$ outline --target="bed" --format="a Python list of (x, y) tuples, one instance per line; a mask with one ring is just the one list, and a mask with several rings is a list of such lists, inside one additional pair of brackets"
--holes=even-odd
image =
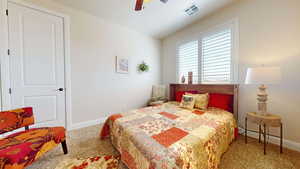
[[(237, 128), (236, 121), (238, 85), (198, 85), (170, 84), (170, 102), (157, 106), (143, 108), (130, 111), (125, 113), (115, 114), (109, 117), (106, 121), (100, 133), (101, 139), (110, 138), (113, 145), (120, 153), (122, 161), (130, 169), (215, 169), (219, 166), (222, 154), (227, 151), (228, 148), (237, 135)], [(176, 94), (185, 91), (196, 91), (199, 93), (211, 93), (231, 96), (231, 100), (228, 111), (220, 108), (210, 107), (206, 110), (193, 109), (191, 110), (180, 108), (178, 102), (176, 102)]]

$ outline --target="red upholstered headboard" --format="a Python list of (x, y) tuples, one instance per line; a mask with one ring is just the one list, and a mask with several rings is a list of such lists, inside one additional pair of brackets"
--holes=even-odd
[(233, 101), (232, 105), (230, 105), (234, 115), (235, 115), (236, 119), (238, 119), (238, 91), (239, 85), (235, 84), (170, 84), (170, 93), (169, 97), (170, 101), (175, 101), (176, 97), (176, 92), (181, 91), (197, 91), (200, 93), (213, 93), (224, 94), (233, 95)]

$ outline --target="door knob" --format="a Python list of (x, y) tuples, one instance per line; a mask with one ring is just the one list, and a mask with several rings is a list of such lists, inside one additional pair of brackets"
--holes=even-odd
[(64, 91), (64, 88), (61, 88), (57, 89), (57, 91), (62, 92)]

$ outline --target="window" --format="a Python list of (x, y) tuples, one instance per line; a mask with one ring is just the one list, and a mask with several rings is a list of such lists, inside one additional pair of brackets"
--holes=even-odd
[(231, 30), (230, 29), (208, 36), (204, 37), (202, 40), (202, 44), (201, 67), (201, 82), (206, 83), (211, 83), (218, 82), (216, 83), (225, 82), (231, 82), (231, 67), (232, 55), (231, 51), (232, 47)]
[(178, 68), (178, 75), (181, 76), (183, 75), (186, 79), (187, 82), (188, 72), (193, 72), (193, 83), (198, 83), (199, 79), (198, 78), (199, 69), (198, 68), (198, 58), (199, 60), (198, 53), (199, 49), (198, 48), (198, 41), (192, 41), (179, 46), (178, 53), (178, 59), (177, 57), (178, 64), (177, 62)]
[(182, 44), (178, 46), (177, 65), (177, 72), (179, 76), (184, 75), (187, 80), (188, 76), (188, 72), (193, 71), (193, 83), (232, 83), (236, 81), (237, 62), (235, 56), (235, 29), (231, 25), (216, 31), (211, 32), (208, 34), (204, 34), (197, 40), (192, 41)]

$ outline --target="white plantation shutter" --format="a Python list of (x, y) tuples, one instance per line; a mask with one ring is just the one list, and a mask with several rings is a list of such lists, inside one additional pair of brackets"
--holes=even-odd
[(202, 38), (202, 45), (201, 68), (201, 82), (206, 83), (214, 83), (231, 82), (232, 78), (232, 70), (231, 65), (232, 67), (232, 38), (231, 29), (227, 29), (227, 30), (210, 35)]
[(192, 41), (179, 46), (178, 51), (177, 65), (178, 73), (179, 76), (184, 75), (186, 79), (186, 83), (188, 80), (188, 72), (193, 72), (193, 83), (198, 83), (199, 75), (199, 68), (198, 70), (199, 64), (199, 57), (198, 52), (199, 54), (198, 46), (199, 48), (198, 41)]
[(237, 81), (238, 73), (237, 75), (238, 65), (237, 51), (238, 43), (238, 33), (237, 24), (238, 23), (234, 22), (230, 24), (225, 26), (221, 29), (210, 31), (206, 33), (202, 33), (198, 40), (193, 41), (180, 45), (177, 49), (177, 73), (179, 77), (183, 74), (186, 78), (186, 83), (188, 80), (188, 72), (193, 71), (193, 83), (233, 83)]

